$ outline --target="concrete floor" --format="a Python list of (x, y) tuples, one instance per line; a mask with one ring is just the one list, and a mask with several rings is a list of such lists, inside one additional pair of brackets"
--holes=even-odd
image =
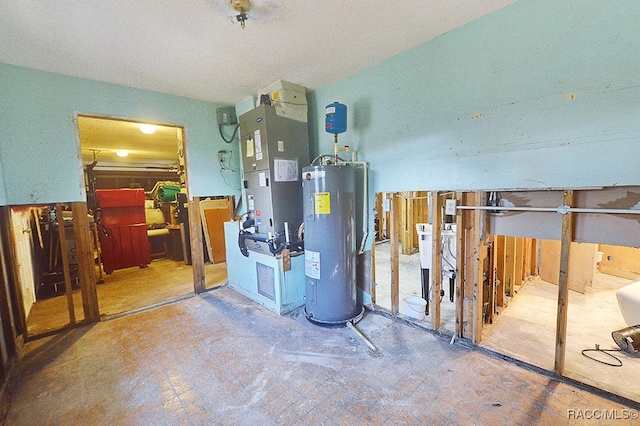
[[(630, 413), (628, 406), (459, 344), (452, 344), (426, 331), (379, 314), (368, 313), (357, 326), (380, 351), (372, 352), (349, 328), (324, 329), (307, 322), (300, 309), (282, 318), (225, 286), (205, 294), (27, 343), (6, 388), (8, 399), (0, 411), (5, 424), (172, 424), (394, 424), (470, 424), (549, 425), (585, 423), (576, 414), (591, 410), (610, 410), (616, 413)], [(633, 420), (621, 420), (615, 424), (633, 424)], [(608, 424), (604, 421), (592, 421), (588, 424)]]
[[(570, 290), (568, 314), (566, 361), (566, 376), (636, 401), (640, 402), (640, 356), (619, 352), (613, 353), (623, 361), (622, 367), (610, 367), (584, 357), (581, 353), (583, 349), (594, 348), (597, 343), (603, 349), (619, 349), (611, 337), (611, 332), (626, 327), (615, 296), (616, 290), (632, 281), (597, 272), (593, 287), (588, 287), (585, 295)], [(548, 370), (553, 370), (554, 366), (556, 319), (557, 311), (557, 286), (537, 278), (530, 281), (520, 289), (494, 325), (485, 326), (481, 346), (486, 347)], [(607, 358), (597, 357), (603, 360)]]
[[(422, 297), (422, 291), (421, 270), (419, 253), (414, 253), (410, 255), (399, 254), (399, 273), (400, 313), (405, 315), (411, 314), (403, 299), (408, 296)], [(391, 277), (390, 254), (390, 242), (375, 243), (375, 255), (376, 305), (388, 311), (391, 309)], [(455, 332), (455, 304), (450, 301), (448, 278), (442, 288), (445, 292), (445, 296), (441, 299), (441, 328), (450, 332)], [(430, 316), (426, 316), (422, 323), (430, 327)]]
[[(604, 349), (618, 348), (611, 336), (611, 332), (626, 327), (618, 306), (615, 294), (616, 290), (632, 281), (597, 272), (595, 282), (585, 295), (575, 292), (570, 292), (566, 362), (566, 376), (640, 403), (640, 356), (618, 353), (623, 362), (623, 367), (609, 367), (586, 358), (581, 353), (582, 349), (594, 348), (597, 343)], [(536, 278), (527, 282), (498, 317), (495, 325), (485, 325), (481, 346), (549, 371), (554, 370), (556, 320), (557, 314), (557, 286)], [(402, 301), (405, 296), (421, 296), (420, 262), (418, 252), (411, 255), (399, 254), (400, 294), (400, 314), (407, 314), (407, 309)], [(390, 310), (390, 243), (376, 244), (376, 304), (385, 310)], [(449, 301), (448, 285), (444, 286), (445, 296), (441, 302), (441, 328), (451, 332), (455, 332), (455, 305)], [(428, 315), (420, 324), (429, 325), (430, 319)]]
[[(185, 296), (194, 292), (192, 267), (181, 262), (177, 262), (167, 259), (154, 259), (148, 267), (141, 269), (137, 267), (114, 271), (111, 275), (103, 275), (103, 283), (97, 285), (98, 301), (101, 316), (108, 317)], [(52, 330), (59, 329), (69, 324), (69, 319), (66, 295), (36, 301), (27, 319), (28, 336), (38, 335)], [(205, 264), (205, 275), (206, 287), (210, 288), (225, 283), (227, 278), (226, 263), (212, 264)], [(76, 320), (78, 322), (84, 318), (81, 293), (76, 290), (73, 295)]]

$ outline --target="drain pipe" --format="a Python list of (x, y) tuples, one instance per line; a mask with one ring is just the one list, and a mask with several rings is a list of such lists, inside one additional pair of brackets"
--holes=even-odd
[(346, 324), (348, 328), (349, 328), (374, 352), (378, 352), (378, 349), (360, 332), (354, 325), (350, 320)]
[(363, 215), (362, 219), (363, 223), (362, 225), (363, 237), (361, 242), (359, 248), (358, 254), (360, 255), (364, 253), (365, 244), (368, 238), (368, 163), (361, 161), (345, 161), (344, 163), (350, 164), (359, 165), (363, 166), (363, 175), (364, 173), (363, 182)]

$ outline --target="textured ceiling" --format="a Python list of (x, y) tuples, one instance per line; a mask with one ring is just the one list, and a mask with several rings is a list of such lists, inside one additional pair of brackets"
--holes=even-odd
[[(472, 20), (510, 4), (516, 0), (373, 0), (362, 2), (343, 0), (251, 0), (254, 7), (243, 30), (236, 21), (228, 0), (84, 0), (20, 0), (0, 2), (0, 62), (218, 103), (237, 104), (280, 78), (315, 90), (378, 63)], [(135, 123), (79, 117), (83, 161), (91, 163), (95, 151), (100, 165), (118, 164), (130, 167), (163, 167), (177, 162), (176, 132), (182, 129), (162, 127), (152, 136), (142, 134)], [(130, 155), (123, 159), (115, 156), (114, 149), (129, 149)]]
[(322, 1), (300, 0), (251, 0), (254, 8), (244, 30), (233, 19), (233, 13), (228, 0), (84, 0), (19, 0), (0, 2), (0, 62), (219, 103), (236, 104), (280, 78), (314, 90), (364, 69), (515, 1), (511, 0), (372, 0), (368, 1), (330, 0)]

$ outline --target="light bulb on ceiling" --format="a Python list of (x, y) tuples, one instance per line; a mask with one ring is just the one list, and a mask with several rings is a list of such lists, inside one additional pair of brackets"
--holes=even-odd
[(115, 151), (117, 156), (122, 157), (127, 157), (129, 153), (129, 151), (128, 150), (120, 149)]
[(141, 132), (147, 134), (151, 134), (155, 133), (156, 129), (156, 127), (155, 125), (147, 124), (140, 124), (139, 127)]

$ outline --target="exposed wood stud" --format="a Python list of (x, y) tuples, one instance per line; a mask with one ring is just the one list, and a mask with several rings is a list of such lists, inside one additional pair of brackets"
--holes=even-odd
[(197, 294), (204, 292), (206, 289), (205, 281), (204, 262), (203, 233), (200, 211), (200, 197), (193, 197), (192, 201), (189, 204), (189, 220), (191, 243), (192, 267), (193, 272), (194, 292)]
[[(556, 337), (555, 360), (554, 369), (557, 375), (564, 375), (565, 360), (568, 304), (569, 288), (568, 284), (570, 249), (573, 236), (573, 218), (571, 213), (563, 214), (562, 221), (561, 246), (558, 292), (558, 301), (557, 318)], [(574, 205), (574, 195), (572, 190), (565, 190), (563, 198), (563, 204), (570, 207)]]
[(401, 207), (399, 201), (400, 197), (395, 193), (390, 193), (390, 221), (391, 225), (390, 236), (390, 252), (391, 274), (391, 311), (392, 315), (396, 315), (399, 311), (399, 243), (398, 218)]
[(78, 273), (83, 303), (84, 317), (84, 321), (89, 323), (99, 321), (99, 308), (97, 296), (92, 237), (89, 227), (87, 204), (84, 202), (73, 202), (72, 206), (74, 234), (76, 243), (76, 251), (78, 262)]
[(70, 269), (68, 255), (68, 248), (63, 217), (63, 209), (61, 204), (57, 204), (55, 207), (58, 224), (58, 229), (59, 241), (62, 258), (64, 280), (66, 297), (67, 301), (70, 324), (75, 325), (76, 323), (72, 289)]
[(502, 235), (497, 235), (494, 240), (495, 244), (494, 252), (496, 261), (495, 265), (496, 271), (496, 278), (498, 281), (496, 291), (496, 305), (500, 307), (505, 306), (505, 247), (506, 236)]
[[(472, 221), (471, 238), (473, 242), (473, 261), (472, 265), (473, 273), (473, 314), (472, 327), (473, 343), (478, 344), (481, 342), (483, 322), (482, 316), (483, 308), (483, 261), (484, 247), (481, 236), (482, 228), (482, 219), (485, 215), (485, 211), (477, 210), (472, 213)], [(480, 205), (483, 201), (481, 192), (477, 191), (473, 193), (474, 205)]]
[(3, 239), (3, 245), (6, 250), (4, 255), (4, 259), (9, 265), (7, 272), (11, 275), (8, 277), (9, 282), (14, 284), (9, 286), (10, 294), (13, 294), (12, 300), (17, 302), (12, 304), (13, 310), (13, 317), (16, 323), (16, 334), (19, 335), (23, 333), (26, 335), (27, 331), (26, 322), (26, 314), (24, 308), (24, 302), (21, 290), (21, 285), (18, 271), (17, 260), (17, 255), (15, 250), (16, 244), (14, 232), (15, 232), (11, 218), (11, 209), (8, 207), (0, 207), (0, 212), (3, 229), (8, 232)]
[[(465, 234), (463, 216), (467, 213), (464, 211), (458, 211), (456, 218), (457, 239), (456, 244), (456, 262), (455, 303), (455, 333), (457, 337), (463, 337), (463, 332), (464, 296), (465, 298), (464, 289), (465, 271), (464, 267), (465, 251)], [(463, 205), (463, 194), (459, 191), (456, 195), (457, 205)]]
[(516, 237), (510, 236), (505, 236), (504, 259), (504, 272), (505, 286), (504, 284), (505, 293), (509, 298), (513, 297), (514, 283), (516, 279)]
[(432, 329), (437, 331), (440, 327), (441, 313), (441, 297), (442, 261), (441, 240), (443, 213), (442, 215), (443, 198), (439, 192), (431, 192), (431, 203), (433, 207), (432, 238), (432, 265), (430, 273), (431, 288), (430, 297), (429, 311)]

